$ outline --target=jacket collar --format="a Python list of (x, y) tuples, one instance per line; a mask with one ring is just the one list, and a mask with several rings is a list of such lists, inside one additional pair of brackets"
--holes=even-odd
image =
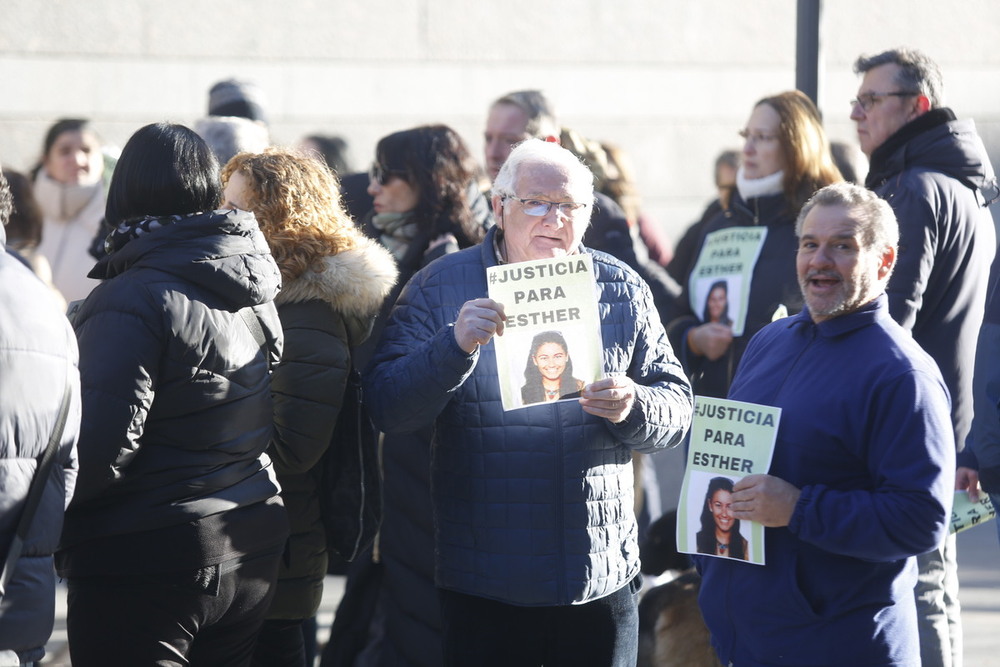
[(386, 249), (373, 240), (363, 236), (357, 246), (323, 258), (318, 266), (293, 279), (283, 281), (282, 291), (274, 298), (277, 305), (315, 300), (325, 301), (334, 309), (345, 314), (360, 317), (369, 317), (377, 313), (396, 280), (398, 272), (395, 261)]
[(855, 311), (817, 323), (813, 321), (806, 305), (801, 311), (790, 319), (788, 327), (801, 326), (805, 331), (807, 327), (815, 327), (819, 334), (828, 338), (839, 337), (875, 323), (889, 317), (887, 295), (883, 292), (872, 301)]
[(897, 152), (908, 144), (916, 137), (932, 129), (958, 119), (950, 108), (939, 108), (928, 111), (903, 126), (887, 139), (873, 151), (870, 162), (869, 175), (866, 185), (871, 186), (874, 178), (880, 178), (879, 174), (893, 173), (903, 166), (893, 169), (891, 163), (902, 158), (897, 156)]

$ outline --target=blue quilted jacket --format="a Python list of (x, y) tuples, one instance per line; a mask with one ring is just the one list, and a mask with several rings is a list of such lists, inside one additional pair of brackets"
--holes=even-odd
[(638, 384), (635, 406), (628, 418), (618, 424), (586, 414), (576, 402), (562, 402), (503, 412), (493, 343), (468, 356), (456, 343), (452, 327), (463, 302), (487, 295), (485, 268), (495, 264), (492, 229), (481, 245), (439, 259), (412, 277), (396, 305), (366, 376), (366, 389), (374, 421), (385, 432), (404, 432), (435, 423), (432, 475), (436, 530), (436, 581), (442, 588), (519, 605), (548, 606), (583, 603), (617, 591), (639, 573), (637, 529), (633, 511), (632, 451), (649, 452), (679, 444), (689, 426), (692, 402), (689, 384), (666, 339), (647, 286), (628, 268), (604, 253), (592, 252), (598, 285), (605, 373), (625, 373)]

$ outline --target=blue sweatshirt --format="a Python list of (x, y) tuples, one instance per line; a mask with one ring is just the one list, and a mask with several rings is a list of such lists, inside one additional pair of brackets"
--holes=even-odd
[(916, 616), (912, 590), (917, 577), (914, 556), (936, 547), (947, 531), (954, 480), (955, 455), (948, 393), (936, 364), (889, 315), (884, 295), (855, 312), (815, 324), (807, 311), (765, 327), (750, 343), (728, 397), (783, 408), (770, 473), (802, 489), (788, 527), (765, 529), (765, 566), (706, 557), (695, 558), (704, 578), (699, 601), (721, 662), (741, 665), (919, 665)]

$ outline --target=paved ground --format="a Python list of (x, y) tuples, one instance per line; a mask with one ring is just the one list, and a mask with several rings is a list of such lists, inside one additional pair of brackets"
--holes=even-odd
[[(995, 523), (990, 522), (966, 531), (958, 535), (959, 553), (959, 573), (961, 584), (962, 615), (965, 632), (965, 667), (1000, 667), (1000, 554)], [(65, 589), (60, 586), (57, 607), (56, 628), (48, 649), (49, 654), (42, 665), (69, 665), (65, 631)], [(324, 642), (343, 588), (343, 577), (328, 577), (323, 603), (319, 613), (320, 640)]]

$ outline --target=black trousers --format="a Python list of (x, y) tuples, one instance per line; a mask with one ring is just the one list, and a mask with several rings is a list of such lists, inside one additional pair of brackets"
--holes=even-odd
[(189, 572), (119, 576), (77, 577), (68, 579), (68, 597), (67, 630), (71, 661), (74, 667), (154, 665), (166, 667), (181, 666), (232, 667), (249, 665), (258, 633), (273, 596), (281, 552), (276, 552), (241, 561), (231, 561)]
[(522, 607), (445, 590), (441, 590), (445, 661), (447, 667), (537, 667), (543, 665), (547, 667), (635, 667), (638, 647), (638, 613), (637, 598), (641, 583), (641, 575), (611, 595), (584, 604), (548, 607)]
[[(269, 619), (264, 621), (259, 633), (257, 642), (251, 665), (255, 667), (306, 667), (307, 663), (305, 638), (306, 624), (309, 619), (300, 620)], [(314, 625), (307, 626), (315, 633)]]

